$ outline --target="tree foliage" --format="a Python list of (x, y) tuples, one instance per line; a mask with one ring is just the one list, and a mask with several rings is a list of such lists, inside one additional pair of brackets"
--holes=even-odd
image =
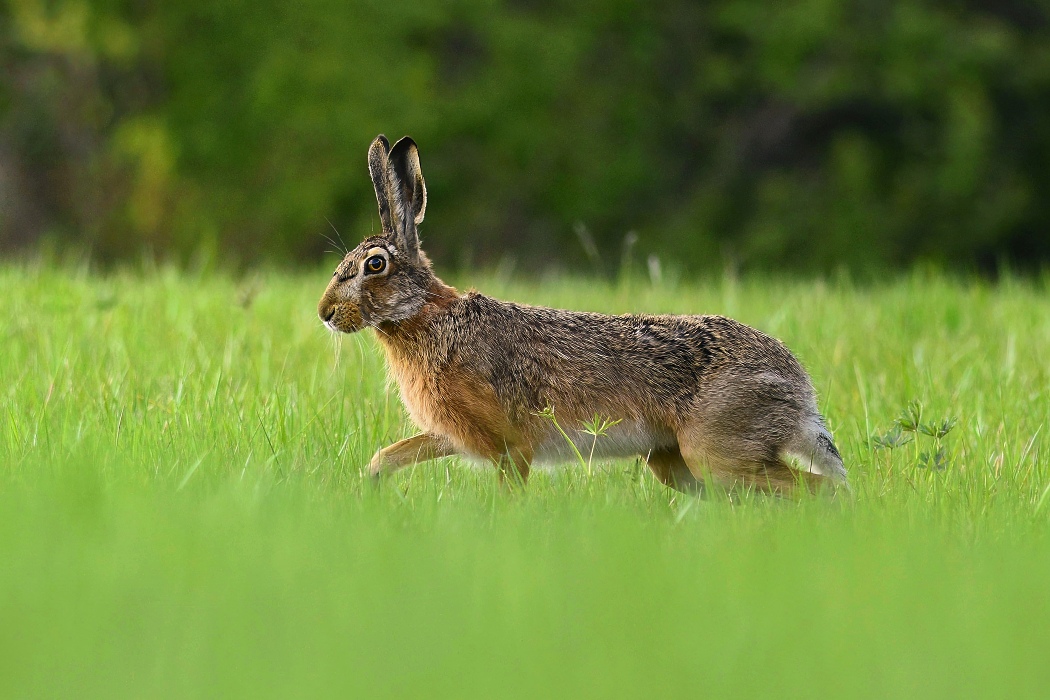
[(733, 263), (772, 268), (880, 267), (926, 260), (966, 266), (1045, 263), (1050, 257), (1050, 12), (1045, 2), (814, 0), (757, 3), (746, 0), (582, 0), (578, 2), (462, 0), (440, 4), (393, 0), (272, 2), (5, 0), (0, 13), (0, 239), (6, 246), (31, 245), (43, 236), (89, 247), (101, 258), (138, 254), (144, 248), (179, 257), (201, 253), (239, 260), (315, 261), (327, 245), (328, 217), (353, 240), (378, 226), (364, 157), (375, 133), (416, 138), (431, 194), (424, 231), (426, 248), (444, 263), (491, 262), (508, 253), (541, 264), (568, 265), (585, 258), (575, 232), (586, 228), (604, 258), (615, 261), (627, 231), (637, 231), (640, 247), (692, 267)]

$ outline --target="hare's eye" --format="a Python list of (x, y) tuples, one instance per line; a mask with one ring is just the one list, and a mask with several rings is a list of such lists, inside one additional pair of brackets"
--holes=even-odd
[(367, 259), (365, 263), (365, 269), (367, 273), (375, 274), (383, 271), (386, 266), (386, 261), (384, 257), (377, 255)]

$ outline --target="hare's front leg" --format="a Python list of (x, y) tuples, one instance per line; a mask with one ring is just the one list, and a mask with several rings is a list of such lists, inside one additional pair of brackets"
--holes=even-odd
[(376, 477), (393, 472), (399, 469), (413, 464), (456, 454), (455, 449), (443, 438), (430, 434), (423, 433), (397, 442), (376, 452), (369, 465), (369, 472), (371, 476)]
[(499, 475), (500, 483), (504, 485), (519, 485), (524, 487), (527, 483), (530, 472), (532, 457), (531, 449), (509, 449), (493, 459)]

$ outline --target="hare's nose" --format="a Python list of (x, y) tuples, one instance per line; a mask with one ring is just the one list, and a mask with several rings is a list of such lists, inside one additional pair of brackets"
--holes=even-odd
[(331, 305), (326, 307), (319, 309), (319, 315), (322, 321), (327, 322), (331, 321), (334, 316), (336, 312), (335, 305)]

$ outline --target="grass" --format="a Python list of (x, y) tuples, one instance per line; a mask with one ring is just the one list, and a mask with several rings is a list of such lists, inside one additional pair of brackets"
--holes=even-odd
[[(495, 475), (449, 459), (401, 473), (376, 490), (361, 472), (375, 448), (413, 432), (388, 384), (375, 340), (365, 333), (336, 340), (320, 327), (313, 310), (328, 275), (260, 273), (244, 278), (160, 270), (102, 276), (71, 268), (7, 264), (0, 272), (0, 692), (13, 697), (209, 696), (654, 697), (665, 695), (928, 697), (1046, 695), (1050, 670), (1043, 658), (1050, 642), (1050, 434), (1048, 423), (1050, 307), (1044, 284), (1007, 279), (996, 285), (918, 274), (872, 286), (768, 279), (604, 284), (577, 278), (526, 283), (496, 276), (474, 281), (486, 293), (528, 302), (607, 311), (706, 312), (729, 314), (783, 338), (810, 369), (855, 488), (851, 497), (793, 503), (761, 498), (698, 501), (666, 491), (636, 462), (537, 474), (525, 493), (499, 489)], [(921, 422), (959, 421), (943, 439), (898, 429), (913, 401), (923, 406)]]

